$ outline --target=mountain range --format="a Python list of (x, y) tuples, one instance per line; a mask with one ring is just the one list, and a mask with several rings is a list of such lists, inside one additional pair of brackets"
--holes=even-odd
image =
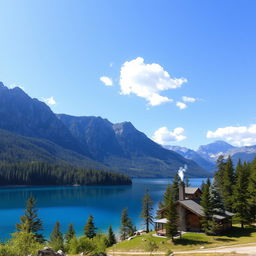
[(187, 174), (192, 177), (204, 177), (210, 174), (194, 161), (186, 158), (172, 150), (168, 150), (164, 148), (150, 139), (143, 133), (139, 131), (129, 122), (125, 122), (114, 124), (107, 120), (100, 117), (90, 116), (77, 117), (63, 114), (56, 114), (44, 103), (36, 99), (32, 99), (20, 88), (9, 89), (0, 82), (0, 160), (8, 162), (35, 161), (57, 162), (75, 166), (116, 171), (122, 172), (134, 177), (172, 177), (181, 166), (187, 165), (188, 169)]
[(216, 161), (220, 155), (223, 155), (226, 160), (230, 156), (232, 159), (235, 166), (240, 158), (241, 161), (245, 161), (249, 162), (253, 160), (256, 156), (256, 146), (252, 146), (236, 147), (224, 141), (215, 141), (215, 142), (200, 146), (196, 151), (185, 147), (173, 146), (164, 146), (165, 148), (176, 152), (180, 154), (184, 157), (188, 159), (192, 160), (206, 170), (213, 173), (216, 169)]

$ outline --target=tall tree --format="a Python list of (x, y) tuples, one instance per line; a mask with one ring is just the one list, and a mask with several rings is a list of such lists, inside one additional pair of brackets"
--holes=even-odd
[(235, 219), (240, 222), (242, 228), (244, 228), (244, 224), (246, 224), (250, 222), (250, 216), (251, 218), (250, 211), (250, 206), (248, 203), (249, 196), (248, 189), (248, 179), (249, 175), (248, 168), (246, 164), (242, 165), (240, 160), (239, 159), (236, 169), (236, 182), (234, 188), (234, 199), (233, 208), (235, 212)]
[(213, 214), (224, 214), (225, 210), (224, 207), (223, 198), (222, 198), (218, 188), (216, 179), (214, 178), (209, 190), (210, 196), (210, 201), (212, 205), (212, 208)]
[(116, 244), (117, 240), (116, 242), (116, 238), (111, 225), (110, 225), (108, 229), (107, 239), (108, 243), (108, 247), (112, 246), (112, 245)]
[(210, 186), (208, 181), (206, 184), (204, 184), (202, 191), (202, 195), (200, 203), (203, 209), (204, 215), (201, 220), (202, 228), (206, 233), (210, 233), (212, 232), (213, 220), (213, 207), (210, 194)]
[(65, 235), (66, 242), (69, 243), (71, 239), (75, 237), (76, 235), (73, 224), (69, 224), (67, 232)]
[(60, 230), (60, 223), (57, 221), (51, 234), (50, 235), (50, 244), (52, 248), (53, 246), (53, 249), (57, 251), (58, 250), (63, 250), (64, 246), (64, 242), (63, 235)]
[(176, 176), (175, 174), (171, 187), (171, 193), (174, 200), (175, 201), (179, 200), (179, 186), (181, 181), (179, 176), (176, 172)]
[(142, 209), (141, 216), (144, 220), (144, 224), (146, 228), (146, 229), (147, 234), (149, 231), (149, 227), (153, 222), (153, 212), (152, 214), (153, 208), (153, 202), (151, 198), (148, 190), (147, 190), (142, 201)]
[(250, 207), (250, 213), (252, 221), (255, 221), (256, 219), (256, 157), (252, 162), (249, 167), (250, 169), (250, 175), (249, 179), (248, 190), (249, 194), (248, 203)]
[(174, 237), (177, 232), (177, 220), (178, 218), (177, 209), (173, 196), (171, 196), (171, 198), (167, 206), (167, 216), (166, 233), (167, 237), (171, 238), (173, 242), (174, 238)]
[(229, 210), (227, 211), (232, 211), (233, 201), (233, 196), (234, 178), (234, 172), (233, 163), (230, 156), (229, 156), (225, 165), (222, 180), (223, 178), (223, 182), (222, 195), (223, 196), (225, 209)]
[(93, 216), (91, 214), (87, 220), (87, 222), (84, 228), (84, 232), (85, 236), (91, 239), (96, 236), (96, 231), (97, 229), (94, 224), (93, 220)]
[(222, 155), (220, 155), (217, 160), (217, 171), (215, 173), (214, 177), (216, 184), (217, 188), (221, 191), (219, 192), (222, 193), (223, 187), (223, 179), (225, 167), (226, 162), (224, 160), (224, 156)]
[(38, 231), (43, 230), (42, 222), (40, 218), (38, 216), (38, 211), (35, 207), (36, 203), (36, 199), (34, 197), (30, 197), (27, 201), (26, 204), (26, 208), (23, 216), (20, 217), (20, 222), (22, 223), (16, 224), (16, 229), (21, 232), (32, 233), (34, 234), (37, 242), (44, 242), (44, 238), (42, 234), (38, 233)]
[(131, 219), (129, 217), (127, 212), (128, 210), (128, 208), (124, 208), (122, 211), (121, 215), (121, 219), (120, 234), (120, 239), (123, 240), (127, 239), (129, 236), (133, 235), (134, 230)]

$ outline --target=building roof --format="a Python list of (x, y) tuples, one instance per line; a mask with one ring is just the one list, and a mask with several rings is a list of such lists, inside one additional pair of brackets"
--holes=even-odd
[(161, 218), (163, 219), (158, 219), (154, 220), (154, 223), (160, 223), (165, 224), (169, 221), (165, 218)]
[(201, 193), (201, 191), (199, 187), (185, 187), (185, 194), (195, 194), (198, 189)]
[[(187, 209), (200, 217), (204, 216), (204, 212), (202, 206), (200, 204), (193, 200), (179, 200), (180, 205), (181, 205)], [(234, 215), (233, 213), (227, 211), (226, 210), (224, 214), (217, 214), (213, 215), (213, 218), (218, 219), (216, 220), (221, 220), (225, 219)]]

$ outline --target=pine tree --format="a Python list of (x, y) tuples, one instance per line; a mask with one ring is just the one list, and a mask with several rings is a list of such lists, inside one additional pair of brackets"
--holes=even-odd
[(213, 221), (213, 207), (210, 195), (210, 186), (208, 181), (203, 187), (202, 195), (200, 203), (203, 209), (204, 215), (201, 220), (202, 228), (206, 233), (212, 233)]
[(179, 200), (179, 186), (181, 181), (179, 176), (177, 173), (174, 177), (173, 182), (171, 186), (171, 193), (174, 200), (175, 201)]
[(252, 162), (249, 167), (250, 169), (250, 175), (249, 179), (248, 190), (249, 194), (248, 203), (250, 207), (250, 212), (251, 220), (254, 221), (256, 220), (256, 157)]
[(171, 198), (172, 198), (173, 194), (172, 193), (172, 187), (169, 183), (166, 188), (166, 191), (165, 191), (162, 203), (162, 207), (164, 207), (168, 206), (169, 203)]
[(53, 246), (53, 249), (57, 251), (58, 250), (63, 250), (64, 246), (64, 241), (63, 236), (60, 230), (60, 223), (57, 221), (52, 232), (50, 236), (50, 244), (52, 248)]
[(143, 201), (141, 216), (144, 220), (144, 224), (146, 227), (146, 231), (148, 234), (149, 230), (149, 225), (153, 223), (153, 212), (152, 214), (153, 208), (153, 201), (152, 201), (149, 193), (148, 190), (147, 190), (144, 196)]
[(107, 242), (108, 240), (108, 247), (112, 246), (112, 245), (116, 244), (117, 240), (116, 242), (116, 238), (111, 225), (110, 226), (108, 229)]
[(223, 184), (222, 195), (223, 196), (225, 209), (229, 210), (227, 211), (232, 211), (233, 201), (233, 196), (234, 178), (234, 171), (233, 164), (231, 158), (232, 157), (229, 157), (225, 165), (222, 180), (223, 180)]
[(71, 239), (75, 237), (76, 235), (73, 224), (69, 224), (67, 232), (65, 236), (66, 242), (69, 243)]
[(210, 198), (212, 206), (213, 214), (224, 214), (225, 211), (224, 206), (223, 200), (218, 189), (217, 184), (215, 177), (211, 185), (210, 186), (209, 192), (210, 194)]
[(128, 208), (124, 208), (121, 215), (121, 219), (120, 234), (120, 239), (123, 240), (127, 239), (129, 236), (133, 235), (134, 229), (132, 222), (128, 215), (127, 210), (128, 212)]
[(36, 241), (41, 243), (45, 241), (42, 234), (38, 233), (38, 231), (43, 230), (42, 222), (40, 218), (38, 216), (38, 211), (36, 208), (35, 210), (36, 200), (34, 197), (30, 197), (27, 201), (26, 203), (26, 207), (24, 215), (20, 217), (20, 219), (21, 223), (17, 224), (16, 225), (16, 229), (21, 232), (31, 233), (35, 234)]
[(244, 224), (246, 224), (250, 222), (250, 216), (251, 218), (250, 211), (250, 206), (248, 203), (249, 196), (248, 189), (248, 178), (249, 174), (248, 172), (248, 168), (246, 165), (242, 165), (240, 159), (239, 161), (236, 168), (236, 182), (234, 188), (234, 199), (233, 208), (235, 212), (235, 219), (240, 222), (242, 228), (244, 228)]
[(177, 209), (173, 196), (171, 196), (171, 198), (168, 204), (167, 209), (167, 216), (166, 233), (167, 237), (171, 238), (173, 242), (174, 238), (174, 237), (177, 232), (177, 220), (178, 218)]
[(93, 220), (93, 216), (89, 216), (89, 219), (88, 217), (87, 222), (84, 228), (84, 232), (85, 236), (91, 239), (96, 236), (96, 231), (97, 229), (94, 224)]
[(224, 156), (222, 155), (220, 155), (217, 160), (217, 171), (215, 173), (214, 177), (216, 184), (217, 188), (222, 195), (223, 189), (223, 179), (225, 167), (226, 164), (224, 160)]

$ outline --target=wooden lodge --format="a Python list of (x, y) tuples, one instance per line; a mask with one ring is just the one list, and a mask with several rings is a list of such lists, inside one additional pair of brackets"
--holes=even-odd
[[(200, 204), (200, 200), (202, 193), (200, 188), (192, 187), (186, 187), (185, 189), (184, 183), (181, 183), (179, 189), (179, 200), (175, 203), (177, 204), (178, 218), (178, 231), (202, 232), (201, 220), (204, 215), (203, 209)], [(232, 218), (233, 214), (229, 212), (225, 211), (225, 212), (219, 215), (213, 215), (214, 219), (218, 224), (219, 228), (220, 226), (219, 232), (221, 232), (231, 227), (232, 227)], [(167, 224), (168, 220), (165, 218), (167, 209), (161, 209), (159, 212), (161, 218), (154, 221), (155, 225), (155, 230), (158, 236), (165, 236), (166, 232), (165, 225)]]

